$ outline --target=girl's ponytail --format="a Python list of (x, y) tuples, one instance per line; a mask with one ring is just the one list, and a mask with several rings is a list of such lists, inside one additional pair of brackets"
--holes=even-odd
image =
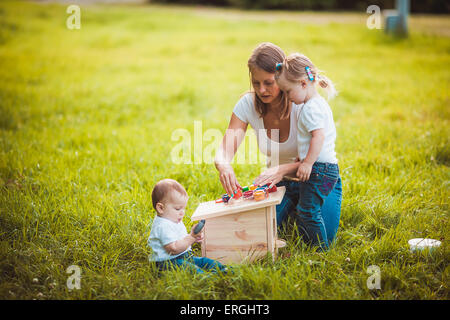
[(329, 100), (333, 99), (338, 93), (332, 81), (327, 77), (321, 74), (317, 73), (317, 79), (319, 86), (325, 90), (327, 94)]
[(333, 98), (337, 95), (337, 91), (332, 81), (327, 77), (321, 74), (321, 71), (317, 68), (314, 65), (310, 59), (304, 55), (299, 53), (293, 53), (287, 57), (284, 61), (277, 64), (276, 69), (275, 79), (281, 78), (282, 73), (287, 80), (295, 82), (305, 78), (306, 77), (311, 81), (313, 81), (326, 91), (329, 100)]

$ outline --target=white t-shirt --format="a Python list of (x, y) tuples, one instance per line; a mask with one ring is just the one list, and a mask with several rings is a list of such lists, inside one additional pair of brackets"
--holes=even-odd
[(175, 241), (182, 239), (188, 235), (186, 228), (183, 222), (175, 223), (165, 218), (155, 216), (152, 226), (149, 238), (148, 239), (148, 244), (153, 251), (153, 255), (148, 259), (151, 261), (163, 261), (167, 260), (172, 259), (184, 253), (189, 250), (191, 250), (191, 246), (181, 253), (176, 255), (172, 255), (168, 253), (164, 248), (164, 246)]
[(241, 97), (241, 98), (234, 107), (233, 112), (240, 120), (251, 125), (255, 132), (259, 149), (267, 158), (267, 167), (272, 167), (277, 165), (295, 162), (296, 157), (298, 156), (297, 145), (297, 126), (298, 112), (302, 105), (292, 104), (290, 120), (290, 130), (288, 139), (284, 142), (279, 143), (273, 140), (271, 140), (280, 133), (272, 130), (271, 135), (272, 139), (268, 137), (267, 132), (265, 128), (263, 119), (256, 110), (254, 102), (254, 93), (250, 92)]
[(335, 148), (336, 132), (332, 111), (327, 101), (322, 96), (318, 95), (304, 103), (299, 113), (297, 129), (297, 137), (299, 156), (301, 160), (305, 159), (308, 152), (312, 135), (310, 132), (314, 130), (323, 128), (325, 132), (325, 137), (322, 149), (316, 162), (337, 163)]

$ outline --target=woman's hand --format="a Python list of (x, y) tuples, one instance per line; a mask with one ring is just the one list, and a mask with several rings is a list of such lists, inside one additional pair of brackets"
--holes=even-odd
[(270, 188), (271, 187), (281, 181), (286, 173), (283, 166), (276, 166), (266, 170), (259, 176), (255, 179), (254, 183), (257, 185), (264, 186), (262, 185), (270, 184)]
[(233, 168), (229, 165), (224, 165), (219, 168), (220, 180), (221, 183), (225, 190), (228, 195), (233, 195), (235, 190), (237, 190), (241, 187), (236, 178)]

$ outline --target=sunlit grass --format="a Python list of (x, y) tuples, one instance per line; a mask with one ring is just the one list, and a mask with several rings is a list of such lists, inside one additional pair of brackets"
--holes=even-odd
[[(297, 22), (292, 20), (232, 19), (199, 15), (196, 9), (158, 6), (82, 6), (82, 29), (70, 31), (65, 27), (66, 7), (61, 5), (0, 2), (0, 294), (1, 298), (90, 299), (360, 299), (449, 299), (449, 267), (449, 128), (450, 40), (446, 37), (413, 32), (408, 39), (396, 40), (360, 24)], [(289, 229), (283, 236), (289, 243), (275, 263), (269, 259), (235, 268), (235, 275), (206, 278), (181, 271), (158, 275), (147, 258), (150, 251), (146, 244), (153, 215), (150, 195), (154, 182), (167, 177), (174, 178), (184, 185), (190, 196), (185, 223), (191, 227), (190, 217), (198, 203), (216, 198), (223, 192), (213, 164), (173, 165), (171, 151), (177, 142), (171, 140), (173, 130), (184, 127), (192, 134), (192, 149), (194, 141), (194, 121), (201, 121), (203, 133), (208, 129), (225, 130), (234, 104), (249, 87), (247, 60), (253, 48), (262, 41), (273, 41), (288, 53), (300, 51), (306, 54), (335, 81), (340, 95), (331, 103), (338, 132), (337, 149), (344, 189), (341, 224), (336, 243), (327, 253), (318, 253), (302, 244)], [(431, 255), (409, 253), (407, 240), (416, 236), (443, 240), (443, 246)], [(235, 165), (235, 171), (242, 184), (250, 183), (261, 170), (261, 165)], [(81, 290), (68, 291), (66, 268), (74, 264), (82, 268)], [(367, 290), (367, 270), (371, 264), (381, 268), (381, 290)], [(204, 141), (203, 147), (216, 142)]]

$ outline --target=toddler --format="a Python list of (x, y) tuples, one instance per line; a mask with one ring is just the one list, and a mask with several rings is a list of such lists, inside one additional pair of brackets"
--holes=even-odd
[(303, 104), (298, 113), (297, 132), (298, 155), (300, 160), (297, 175), (300, 181), (300, 188), (299, 201), (297, 205), (295, 218), (301, 234), (309, 242), (322, 248), (328, 248), (328, 241), (322, 214), (322, 207), (325, 199), (337, 184), (341, 184), (335, 149), (336, 130), (331, 109), (327, 101), (317, 92), (316, 83), (328, 92), (328, 98), (333, 98), (336, 94), (333, 83), (326, 77), (321, 74), (308, 57), (298, 53), (289, 55), (283, 62), (277, 64), (275, 78), (280, 89), (284, 91), (292, 102), (299, 105)]
[(152, 193), (152, 200), (153, 206), (157, 213), (154, 219), (148, 241), (148, 245), (153, 249), (153, 254), (150, 258), (151, 261), (155, 261), (159, 270), (166, 270), (177, 266), (183, 268), (187, 268), (193, 272), (202, 273), (206, 270), (213, 271), (226, 271), (226, 268), (220, 262), (204, 257), (202, 258), (194, 256), (191, 249), (191, 245), (196, 242), (201, 242), (203, 238), (203, 231), (194, 234), (194, 226), (189, 235), (182, 220), (185, 214), (185, 210), (188, 200), (188, 196), (182, 185), (176, 181), (171, 179), (165, 179), (158, 182), (155, 186)]

